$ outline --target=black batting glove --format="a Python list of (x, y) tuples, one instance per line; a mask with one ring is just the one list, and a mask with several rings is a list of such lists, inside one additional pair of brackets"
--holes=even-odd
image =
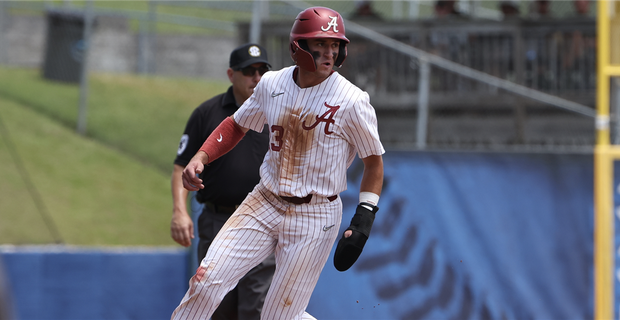
[(339, 271), (346, 271), (354, 264), (361, 254), (368, 238), (374, 221), (375, 215), (379, 208), (371, 204), (363, 202), (357, 206), (355, 215), (353, 217), (350, 226), (345, 230), (352, 230), (352, 235), (346, 239), (343, 235), (339, 241), (334, 256), (334, 266)]

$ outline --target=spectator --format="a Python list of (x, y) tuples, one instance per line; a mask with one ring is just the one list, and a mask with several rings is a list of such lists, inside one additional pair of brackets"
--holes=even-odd
[[(590, 70), (595, 59), (596, 36), (592, 34), (583, 34), (583, 30), (576, 28), (571, 32), (565, 34), (560, 48), (562, 53), (561, 57), (562, 65), (565, 71), (567, 86), (571, 89), (583, 89), (590, 83), (588, 70)], [(573, 3), (575, 10), (573, 17), (578, 20), (585, 19), (590, 19), (589, 12), (590, 1), (586, 0), (574, 0)]]
[(379, 14), (376, 13), (372, 6), (372, 1), (359, 1), (356, 6), (356, 10), (352, 14), (349, 19), (356, 20), (382, 20)]
[(575, 11), (575, 14), (580, 17), (584, 17), (588, 16), (589, 12), (590, 1), (588, 0), (574, 0), (573, 3)]
[(455, 7), (456, 1), (454, 0), (437, 0), (435, 3), (434, 8), (435, 16), (439, 18), (454, 16), (460, 16), (461, 14), (457, 11)]
[(533, 5), (531, 9), (531, 17), (535, 19), (539, 19), (548, 18), (550, 17), (550, 11), (551, 1), (549, 0), (534, 0), (532, 4)]
[(519, 5), (517, 1), (515, 0), (505, 0), (500, 2), (499, 7), (500, 5), (500, 11), (502, 12), (504, 19), (507, 19), (512, 17), (516, 17), (520, 14)]

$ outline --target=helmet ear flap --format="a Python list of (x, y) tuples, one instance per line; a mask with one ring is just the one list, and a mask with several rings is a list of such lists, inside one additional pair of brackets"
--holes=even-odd
[(307, 50), (303, 48), (305, 45), (306, 49), (308, 47), (301, 41), (292, 41), (290, 49), (292, 58), (296, 65), (297, 65), (305, 70), (312, 72), (316, 71), (316, 64), (314, 58), (311, 53)]
[(347, 55), (347, 44), (345, 41), (341, 41), (341, 44), (340, 44), (338, 56), (335, 62), (335, 66), (339, 68), (341, 67)]

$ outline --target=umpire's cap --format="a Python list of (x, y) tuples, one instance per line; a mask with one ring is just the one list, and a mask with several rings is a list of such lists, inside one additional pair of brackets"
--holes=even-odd
[(257, 44), (252, 43), (248, 43), (238, 47), (231, 52), (229, 63), (229, 67), (234, 70), (239, 70), (253, 64), (258, 63), (264, 63), (271, 68), (271, 66), (268, 61), (267, 55), (267, 51), (261, 46)]

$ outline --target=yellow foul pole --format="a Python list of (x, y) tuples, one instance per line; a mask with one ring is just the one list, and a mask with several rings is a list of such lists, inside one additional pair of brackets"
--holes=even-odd
[(610, 66), (610, 13), (609, 8), (610, 2), (606, 0), (598, 0), (597, 27), (597, 114), (596, 121), (597, 141), (594, 154), (594, 199), (595, 203), (594, 250), (594, 319), (614, 319), (614, 219), (612, 207), (613, 177), (613, 164), (614, 158), (620, 156), (619, 152), (610, 146), (609, 131), (609, 119), (610, 77), (615, 74), (620, 75), (620, 68)]

